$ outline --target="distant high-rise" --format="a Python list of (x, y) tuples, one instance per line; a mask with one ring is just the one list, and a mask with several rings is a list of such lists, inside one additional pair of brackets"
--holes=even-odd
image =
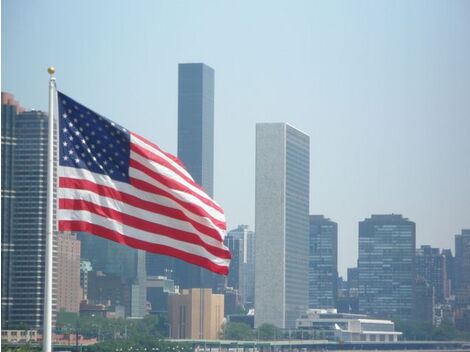
[(63, 310), (67, 312), (79, 312), (79, 306), (82, 299), (82, 292), (80, 288), (80, 242), (74, 233), (58, 233), (58, 239), (57, 262), (57, 310), (59, 311)]
[(455, 265), (455, 258), (452, 253), (451, 249), (443, 249), (442, 251), (442, 255), (443, 255), (445, 259), (446, 275), (447, 279), (446, 288), (445, 298), (447, 298), (453, 294), (454, 294), (454, 288), (456, 280)]
[(428, 245), (423, 245), (418, 249), (416, 251), (416, 275), (418, 279), (422, 279), (432, 287), (433, 287), (435, 303), (444, 303), (446, 295), (447, 275), (445, 256), (441, 254), (439, 248), (434, 248)]
[(229, 249), (232, 255), (229, 274), (227, 278), (227, 285), (238, 290), (241, 298), (241, 303), (246, 307), (252, 307), (254, 300), (254, 232), (249, 230), (247, 225), (240, 225), (236, 228), (228, 232), (224, 240), (225, 244)]
[[(10, 328), (21, 326), (33, 329), (39, 329), (43, 322), (46, 225), (47, 178), (48, 115), (39, 111), (30, 111), (18, 114), (14, 119), (14, 130), (15, 145), (13, 166), (13, 187), (15, 196), (13, 206), (11, 227), (12, 233), (11, 240), (14, 250), (11, 254), (9, 273), (7, 277), (10, 297), (7, 316), (2, 318), (3, 327)], [(53, 307), (55, 307), (55, 291), (53, 297)], [(56, 250), (57, 242), (55, 241), (54, 250)]]
[(256, 147), (255, 234), (255, 327), (265, 323), (270, 323), (282, 328), (294, 327), (296, 318), (303, 314), (308, 306), (308, 260), (309, 224), (309, 136), (285, 123), (259, 123), (256, 127)]
[(16, 146), (15, 121), (17, 115), (22, 109), (19, 104), (11, 94), (2, 92), (1, 95), (2, 104), (1, 121), (1, 244), (1, 279), (2, 305), (1, 314), (3, 327), (5, 323), (9, 321), (9, 308), (12, 303), (12, 298), (10, 293), (11, 261), (14, 248), (12, 234), (13, 236), (13, 211), (15, 196), (15, 192), (13, 183), (14, 179), (14, 154)]
[(470, 229), (462, 229), (461, 234), (455, 235), (455, 246), (456, 282), (456, 289), (455, 291), (457, 300), (459, 305), (470, 305)]
[[(196, 182), (200, 185), (209, 196), (213, 196), (214, 133), (214, 69), (202, 63), (179, 64), (178, 81), (178, 157)], [(211, 288), (216, 289), (220, 279), (217, 275), (197, 266), (189, 264), (174, 258), (174, 268), (173, 277), (176, 284), (183, 288)]]
[(373, 215), (369, 218), (359, 223), (359, 258), (358, 262), (359, 282), (359, 312), (378, 317), (392, 317), (400, 319), (412, 319), (414, 300), (415, 266), (415, 223), (399, 215)]
[(309, 269), (308, 277), (309, 287), (309, 308), (336, 308), (338, 271), (337, 270), (337, 253), (338, 249), (337, 242), (337, 224), (321, 215), (310, 215)]

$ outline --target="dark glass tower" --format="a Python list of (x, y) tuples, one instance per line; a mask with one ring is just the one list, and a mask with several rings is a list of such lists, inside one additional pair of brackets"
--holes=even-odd
[(445, 303), (446, 293), (447, 278), (446, 261), (446, 257), (440, 253), (440, 248), (434, 248), (428, 245), (423, 245), (418, 249), (416, 251), (416, 273), (418, 281), (423, 280), (429, 284), (434, 289), (435, 303)]
[(2, 267), (1, 277), (2, 287), (2, 307), (1, 311), (2, 321), (2, 327), (5, 327), (9, 319), (9, 307), (11, 307), (12, 299), (10, 292), (11, 260), (14, 249), (12, 236), (13, 226), (13, 210), (15, 197), (15, 193), (13, 183), (14, 178), (13, 174), (14, 170), (14, 153), (16, 145), (15, 120), (19, 106), (11, 94), (6, 93), (2, 93), (1, 134), (1, 236), (2, 250), (1, 255), (2, 259), (1, 263)]
[(455, 247), (456, 281), (456, 292), (457, 300), (459, 305), (470, 305), (470, 229), (462, 229), (461, 234), (455, 235)]
[[(199, 63), (179, 64), (178, 81), (178, 157), (184, 164), (186, 168), (193, 178), (204, 190), (209, 196), (213, 197), (213, 166), (214, 144), (214, 70), (205, 64)], [(211, 288), (216, 289), (221, 283), (221, 277), (206, 270), (174, 258), (173, 275), (176, 284), (183, 288)]]
[(309, 258), (309, 308), (336, 308), (337, 294), (337, 281), (338, 277), (337, 266), (337, 224), (321, 215), (310, 215)]
[(48, 117), (45, 113), (37, 111), (31, 111), (17, 115), (15, 123), (16, 145), (14, 161), (14, 186), (16, 195), (13, 212), (13, 242), (15, 250), (13, 254), (10, 277), (10, 289), (12, 300), (9, 317), (8, 328), (23, 326), (33, 329), (41, 328), (43, 321), (45, 252), (46, 234), (47, 171)]
[(401, 319), (408, 319), (412, 318), (414, 303), (415, 264), (415, 223), (399, 215), (373, 215), (369, 218), (359, 223), (359, 258), (358, 262), (359, 282), (359, 312), (378, 317), (391, 317)]

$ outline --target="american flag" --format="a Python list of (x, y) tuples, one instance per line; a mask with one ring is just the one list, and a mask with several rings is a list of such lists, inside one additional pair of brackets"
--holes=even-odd
[(226, 223), (223, 209), (197, 185), (179, 160), (172, 155), (163, 151), (156, 145), (78, 103), (62, 93), (58, 91), (59, 149), (58, 225), (60, 231), (81, 231), (109, 239), (128, 246), (151, 252), (175, 257), (217, 273), (227, 275), (231, 254), (223, 242), (226, 231)]

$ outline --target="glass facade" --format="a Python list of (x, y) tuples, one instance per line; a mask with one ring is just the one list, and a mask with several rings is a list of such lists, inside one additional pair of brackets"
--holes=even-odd
[(456, 291), (457, 304), (464, 306), (466, 305), (470, 305), (470, 229), (463, 229), (459, 235), (455, 235), (455, 246), (456, 286)]
[(337, 224), (321, 215), (310, 215), (310, 233), (309, 256), (309, 308), (335, 308), (337, 299), (337, 281), (338, 277), (337, 266)]
[(240, 225), (235, 229), (229, 231), (226, 236), (224, 242), (229, 249), (232, 255), (229, 272), (227, 279), (227, 285), (236, 289), (238, 289), (241, 299), (241, 303), (247, 308), (253, 307), (254, 295), (254, 232), (249, 230), (247, 225)]
[(45, 253), (47, 184), (47, 170), (48, 116), (44, 113), (37, 111), (32, 111), (19, 114), (15, 119), (16, 147), (14, 161), (14, 187), (16, 195), (13, 213), (13, 241), (15, 249), (12, 259), (10, 278), (10, 287), (12, 299), (7, 326), (11, 328), (19, 325), (34, 329), (42, 327)]
[(2, 104), (1, 133), (1, 238), (2, 244), (1, 261), (2, 269), (1, 276), (2, 308), (1, 312), (2, 320), (2, 328), (9, 319), (9, 308), (12, 303), (12, 298), (10, 292), (11, 258), (14, 250), (12, 237), (13, 217), (13, 210), (15, 195), (13, 184), (14, 158), (14, 152), (16, 144), (15, 125), (14, 125), (17, 107), (13, 105)]
[(305, 312), (308, 306), (308, 259), (309, 165), (309, 137), (298, 130), (284, 123), (257, 123), (256, 138), (256, 193), (255, 216), (256, 220), (255, 255), (255, 327), (268, 322), (282, 328), (295, 327), (295, 319)]
[[(196, 182), (200, 185), (209, 196), (213, 197), (213, 170), (214, 148), (214, 69), (202, 63), (187, 63), (179, 64), (178, 79), (178, 157)], [(183, 288), (211, 288), (215, 290), (222, 282), (219, 276), (199, 267), (177, 259), (173, 259), (173, 277), (176, 284)]]
[(440, 253), (440, 248), (434, 248), (428, 245), (423, 245), (418, 249), (416, 251), (416, 255), (415, 259), (416, 263), (416, 271), (417, 279), (421, 279), (428, 283), (432, 287), (434, 288), (434, 297), (436, 303), (445, 303), (447, 282), (446, 257)]
[(415, 250), (416, 246), (415, 223), (399, 215), (373, 215), (369, 218), (359, 223), (359, 258), (358, 262), (359, 282), (359, 312), (377, 317), (391, 317), (401, 319), (411, 319), (413, 314), (415, 271)]

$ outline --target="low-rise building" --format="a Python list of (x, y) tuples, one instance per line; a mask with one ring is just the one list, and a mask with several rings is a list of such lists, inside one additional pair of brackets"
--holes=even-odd
[(170, 337), (178, 339), (197, 339), (214, 340), (218, 338), (224, 319), (224, 296), (221, 294), (213, 294), (211, 289), (207, 289), (193, 288), (195, 289), (183, 290), (181, 294), (169, 294), (168, 317), (170, 328)]
[(37, 330), (2, 330), (1, 334), (1, 338), (2, 344), (5, 343), (24, 343), (37, 342), (39, 339), (40, 335)]
[(366, 315), (343, 313), (338, 313), (336, 309), (309, 309), (302, 317), (296, 320), (296, 329), (307, 333), (313, 338), (320, 339), (335, 340), (343, 342), (365, 341), (382, 342), (396, 342), (403, 333), (395, 331), (394, 323), (390, 320), (374, 319)]

